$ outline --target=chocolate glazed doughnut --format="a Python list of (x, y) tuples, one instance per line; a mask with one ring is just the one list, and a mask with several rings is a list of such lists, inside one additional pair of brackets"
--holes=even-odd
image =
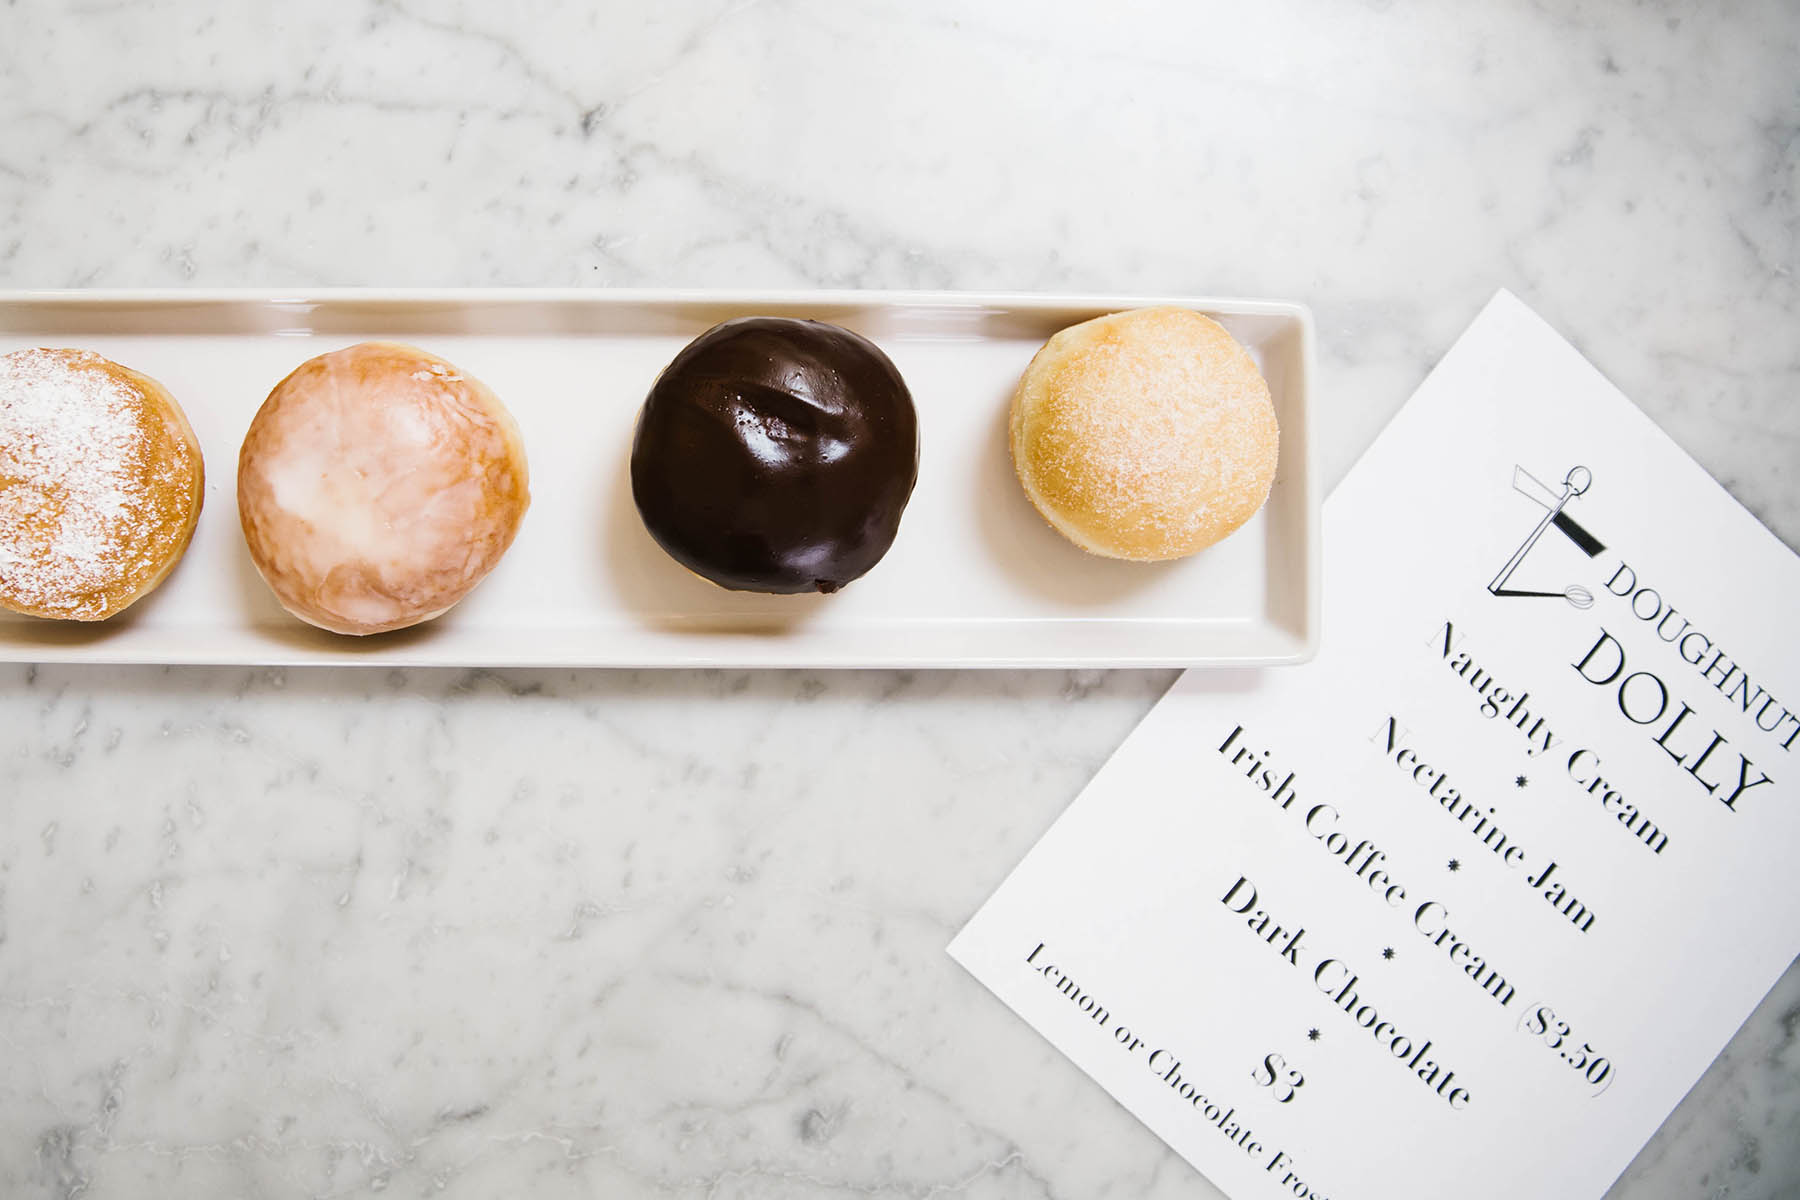
[(869, 571), (891, 546), (918, 474), (917, 422), (911, 396), (892, 362), (871, 342), (833, 324), (751, 316), (718, 324), (685, 347), (655, 381), (640, 414), (630, 458), (633, 497), (646, 527), (658, 544), (686, 568), (728, 589), (777, 593), (832, 592)]

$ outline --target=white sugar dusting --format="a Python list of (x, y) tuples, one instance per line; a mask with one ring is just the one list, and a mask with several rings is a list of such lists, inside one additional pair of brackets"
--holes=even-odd
[(0, 356), (0, 592), (18, 604), (71, 617), (98, 615), (106, 601), (102, 590), (118, 581), (122, 568), (132, 560), (143, 524), (146, 499), (141, 467), (140, 397), (130, 384), (102, 370), (105, 360), (92, 353), (38, 349)]

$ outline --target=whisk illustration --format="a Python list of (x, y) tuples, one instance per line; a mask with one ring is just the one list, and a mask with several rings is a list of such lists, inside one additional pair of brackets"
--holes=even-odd
[(1542, 483), (1519, 466), (1515, 466), (1513, 484), (1515, 489), (1545, 507), (1547, 512), (1487, 587), (1491, 594), (1507, 597), (1562, 597), (1579, 610), (1591, 607), (1595, 600), (1591, 591), (1579, 584), (1571, 584), (1560, 591), (1543, 591), (1508, 588), (1508, 581), (1548, 528), (1554, 525), (1591, 559), (1605, 549), (1603, 544), (1566, 514), (1564, 510), (1570, 500), (1585, 493), (1592, 484), (1592, 475), (1588, 468), (1578, 465), (1571, 468), (1565, 477), (1560, 493)]

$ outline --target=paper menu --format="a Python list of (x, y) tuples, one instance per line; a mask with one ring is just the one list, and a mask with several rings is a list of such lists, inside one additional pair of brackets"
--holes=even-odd
[(1800, 654), (1793, 636), (1800, 563), (1564, 342), (1505, 292), (1485, 310), (1326, 504), (1324, 642), (1318, 659), (1303, 668), (1185, 676), (954, 941), (950, 953), (1221, 1188), (1236, 1198), (1597, 1197), (1608, 1187), (1800, 949), (1800, 884), (1787, 865), (1800, 841)]

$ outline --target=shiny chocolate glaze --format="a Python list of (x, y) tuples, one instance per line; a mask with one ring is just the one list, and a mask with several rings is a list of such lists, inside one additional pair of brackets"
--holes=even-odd
[(658, 376), (640, 414), (630, 459), (634, 500), (650, 534), (678, 563), (726, 588), (775, 593), (832, 592), (871, 569), (889, 549), (917, 477), (917, 421), (909, 392), (893, 364), (872, 342), (830, 323), (750, 316), (719, 324), (687, 345)]

